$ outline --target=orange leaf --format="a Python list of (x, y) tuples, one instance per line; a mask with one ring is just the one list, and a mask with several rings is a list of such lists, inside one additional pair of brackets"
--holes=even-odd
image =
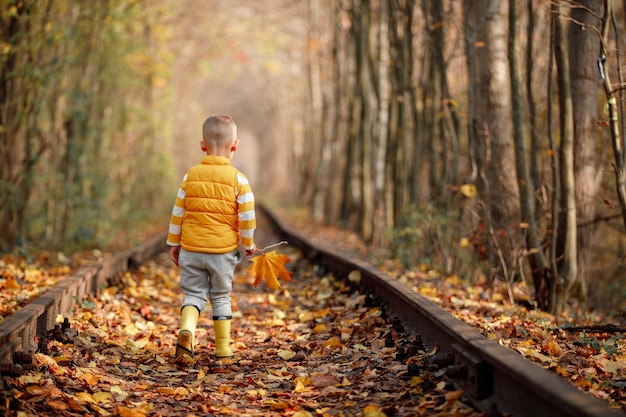
[(9, 276), (6, 280), (5, 287), (12, 290), (15, 289), (20, 289), (20, 285), (14, 278), (10, 277)]
[(289, 262), (290, 258), (286, 255), (278, 253), (274, 250), (251, 259), (252, 263), (248, 270), (248, 278), (255, 278), (253, 285), (256, 287), (265, 279), (267, 287), (273, 290), (281, 288), (278, 278), (280, 278), (286, 281), (291, 281), (291, 272), (285, 268), (285, 264)]

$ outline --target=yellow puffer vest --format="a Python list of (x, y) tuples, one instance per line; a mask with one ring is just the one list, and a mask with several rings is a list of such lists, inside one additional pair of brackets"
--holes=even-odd
[(185, 191), (183, 224), (180, 243), (183, 248), (188, 251), (208, 253), (225, 253), (235, 250), (239, 244), (239, 233), (237, 200), (238, 185), (237, 176), (238, 170), (232, 166), (229, 158), (209, 155), (204, 157), (200, 164), (195, 165), (188, 171), (186, 180), (180, 187)]

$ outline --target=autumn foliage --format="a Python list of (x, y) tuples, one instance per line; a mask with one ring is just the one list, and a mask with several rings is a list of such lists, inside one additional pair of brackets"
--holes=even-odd
[(253, 284), (256, 288), (264, 279), (268, 288), (274, 290), (281, 288), (278, 278), (280, 278), (285, 281), (291, 281), (291, 272), (286, 269), (285, 266), (291, 260), (287, 255), (278, 253), (276, 250), (274, 250), (251, 259), (252, 263), (248, 270), (248, 277), (254, 280)]

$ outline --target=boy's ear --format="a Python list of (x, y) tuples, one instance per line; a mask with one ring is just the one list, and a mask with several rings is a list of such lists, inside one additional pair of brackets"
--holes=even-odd
[(202, 140), (201, 142), (200, 140), (200, 145), (203, 152), (206, 152), (207, 150), (205, 142)]
[(238, 139), (235, 139), (232, 144), (231, 147), (231, 152), (235, 152), (236, 151), (238, 147), (239, 141)]

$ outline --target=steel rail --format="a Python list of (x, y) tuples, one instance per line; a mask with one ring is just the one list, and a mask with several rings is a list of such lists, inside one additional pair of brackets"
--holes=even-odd
[(56, 322), (57, 315), (65, 315), (75, 304), (80, 302), (85, 296), (98, 294), (100, 290), (106, 287), (107, 281), (117, 274), (139, 266), (146, 261), (157, 256), (165, 250), (166, 233), (149, 240), (140, 246), (105, 257), (102, 261), (90, 266), (83, 267), (47, 291), (0, 323), (0, 374), (19, 374), (23, 365), (27, 365), (32, 362), (32, 354), (36, 352), (38, 346), (36, 340), (48, 331), (60, 325)]
[(510, 349), (497, 344), (428, 299), (415, 292), (412, 288), (381, 272), (368, 264), (319, 247), (286, 225), (265, 206), (260, 205), (258, 209), (263, 211), (279, 238), (299, 249), (310, 262), (326, 269), (340, 279), (347, 279), (348, 275), (358, 270), (360, 276), (359, 288), (362, 293), (371, 295), (385, 306), (389, 317), (397, 317), (411, 334), (418, 335), (427, 346), (439, 348), (434, 360), (440, 365), (447, 366), (447, 375), (471, 397), (472, 401), (478, 408), (492, 414), (507, 413), (515, 417), (624, 417), (624, 413), (581, 391), (566, 381)]

